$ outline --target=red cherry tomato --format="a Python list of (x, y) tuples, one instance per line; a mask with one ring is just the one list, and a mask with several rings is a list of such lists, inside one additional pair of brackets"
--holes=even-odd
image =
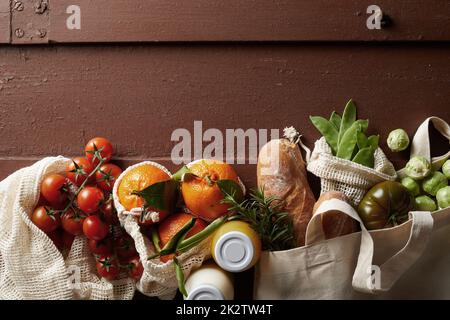
[(139, 257), (132, 257), (128, 262), (126, 266), (128, 274), (129, 277), (137, 281), (140, 279), (143, 273), (144, 269)]
[(116, 165), (109, 163), (105, 163), (107, 164), (103, 164), (95, 174), (95, 179), (97, 186), (101, 189), (105, 191), (111, 192), (113, 188), (113, 186), (115, 182), (122, 172), (122, 169)]
[(115, 209), (112, 200), (108, 200), (100, 209), (100, 211), (105, 222), (112, 225), (116, 225), (119, 224), (119, 220)]
[(39, 228), (46, 233), (49, 233), (57, 229), (61, 224), (60, 216), (58, 212), (51, 208), (50, 207), (40, 206), (33, 211), (31, 219), (34, 224)]
[(62, 239), (64, 246), (65, 249), (70, 250), (72, 246), (75, 236), (65, 231), (63, 231), (62, 235)]
[(83, 223), (85, 218), (86, 218), (85, 214), (77, 212), (71, 209), (68, 209), (63, 216), (61, 220), (62, 222), (62, 228), (67, 232), (75, 236), (77, 235), (81, 235), (83, 232)]
[(98, 187), (87, 186), (81, 190), (77, 197), (77, 203), (80, 210), (87, 214), (92, 214), (98, 210), (104, 201), (104, 196), (102, 191)]
[(84, 220), (83, 227), (83, 232), (88, 239), (93, 240), (101, 240), (105, 238), (109, 233), (109, 226), (105, 223), (97, 216), (93, 215), (94, 216), (89, 216)]
[(111, 160), (114, 150), (112, 145), (109, 140), (101, 137), (97, 137), (90, 140), (85, 147), (85, 151), (86, 157), (95, 167), (100, 161), (99, 156), (107, 162)]
[(59, 174), (48, 174), (43, 180), (41, 184), (41, 195), (52, 205), (60, 205), (66, 201), (67, 199), (66, 180), (64, 176)]
[(71, 163), (67, 166), (66, 171), (66, 177), (73, 183), (79, 187), (87, 178), (87, 176), (94, 170), (92, 163), (85, 157), (74, 157)]
[(98, 255), (111, 255), (113, 252), (113, 243), (112, 238), (108, 237), (102, 240), (89, 240), (88, 243), (91, 253)]
[(64, 249), (64, 245), (62, 237), (62, 233), (61, 230), (58, 229), (47, 234), (48, 236), (53, 242), (58, 249), (58, 250), (62, 251)]
[(102, 277), (108, 280), (116, 280), (119, 273), (119, 267), (116, 259), (112, 256), (107, 255), (100, 257), (97, 261), (96, 266), (98, 274)]
[(115, 240), (115, 247), (118, 258), (122, 261), (126, 261), (131, 258), (137, 256), (138, 254), (135, 247), (134, 241), (131, 236), (127, 234), (123, 234)]

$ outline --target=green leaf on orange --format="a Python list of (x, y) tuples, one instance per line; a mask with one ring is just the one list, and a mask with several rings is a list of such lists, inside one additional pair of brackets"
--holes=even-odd
[(216, 182), (221, 191), (224, 195), (225, 196), (231, 196), (238, 202), (243, 200), (244, 196), (243, 190), (239, 184), (233, 180), (218, 180)]
[(144, 189), (140, 191), (133, 191), (132, 194), (137, 195), (145, 200), (145, 207), (160, 210), (166, 211), (170, 213), (174, 211), (177, 201), (178, 193), (177, 182), (172, 180), (168, 180), (153, 184)]

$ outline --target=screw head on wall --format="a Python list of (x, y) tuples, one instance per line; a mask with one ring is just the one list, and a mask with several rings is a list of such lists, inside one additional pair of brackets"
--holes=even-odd
[(13, 4), (13, 10), (18, 11), (22, 11), (24, 10), (24, 6), (23, 2), (15, 0)]
[(22, 38), (23, 37), (25, 33), (23, 29), (19, 28), (15, 29), (15, 33), (14, 31), (16, 37), (18, 38)]

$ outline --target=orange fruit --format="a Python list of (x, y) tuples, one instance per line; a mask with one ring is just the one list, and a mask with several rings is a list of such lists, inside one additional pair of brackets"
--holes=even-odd
[[(189, 214), (185, 213), (177, 213), (171, 215), (158, 225), (158, 232), (160, 240), (160, 247), (162, 248), (193, 218), (193, 216)], [(203, 220), (197, 219), (192, 229), (186, 235), (186, 239), (198, 233), (204, 229), (207, 225)], [(173, 258), (173, 255), (167, 255), (159, 257), (162, 262), (166, 262)]]
[(218, 160), (204, 159), (193, 163), (189, 166), (189, 170), (198, 177), (189, 178), (181, 184), (181, 191), (186, 207), (195, 215), (208, 221), (211, 221), (227, 213), (229, 206), (221, 203), (224, 197), (220, 189), (215, 182), (219, 180), (232, 180), (239, 184), (238, 177), (232, 166)]
[[(130, 210), (134, 208), (138, 208), (144, 206), (144, 199), (131, 193), (134, 191), (140, 191), (151, 185), (160, 182), (170, 180), (170, 175), (162, 169), (150, 164), (145, 164), (136, 167), (124, 173), (117, 190), (119, 200), (126, 210)], [(160, 221), (167, 215), (167, 212), (151, 209), (160, 213)], [(147, 221), (143, 224), (152, 224), (152, 221)]]

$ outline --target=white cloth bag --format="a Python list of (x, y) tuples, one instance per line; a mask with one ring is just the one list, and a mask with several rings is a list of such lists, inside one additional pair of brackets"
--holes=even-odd
[[(285, 251), (263, 253), (255, 272), (254, 299), (397, 299), (450, 299), (450, 253), (448, 249), (450, 244), (450, 207), (434, 212), (410, 212), (410, 219), (400, 226), (367, 232), (356, 211), (349, 205), (337, 199), (324, 201), (310, 222), (307, 229), (306, 246)], [(360, 232), (325, 241), (320, 223), (320, 215), (332, 209), (337, 209), (357, 220), (362, 227)], [(421, 155), (430, 158), (435, 165), (449, 157), (450, 153), (431, 159), (428, 127), (431, 121), (440, 133), (450, 140), (450, 127), (444, 120), (431, 116), (420, 126), (413, 140), (411, 155)]]
[(32, 223), (30, 215), (39, 199), (39, 188), (42, 180), (47, 174), (64, 172), (66, 167), (70, 160), (62, 157), (47, 157), (31, 166), (17, 171), (4, 180), (0, 182), (0, 299), (49, 299), (53, 300), (72, 299), (132, 299), (135, 290), (133, 281), (128, 278), (110, 282), (99, 278), (96, 271), (95, 260), (87, 245), (87, 240), (84, 236), (75, 237), (71, 250), (65, 259), (48, 236)]
[(326, 141), (324, 137), (316, 141), (313, 151), (310, 155), (309, 149), (303, 146), (307, 152), (306, 160), (307, 162), (307, 170), (321, 179), (321, 194), (330, 191), (339, 191), (345, 194), (354, 205), (358, 205), (364, 195), (371, 187), (380, 182), (388, 180), (395, 180), (397, 176), (394, 166), (387, 158), (381, 148), (377, 148), (374, 154), (374, 168), (370, 168), (360, 164), (333, 156), (331, 149)]

